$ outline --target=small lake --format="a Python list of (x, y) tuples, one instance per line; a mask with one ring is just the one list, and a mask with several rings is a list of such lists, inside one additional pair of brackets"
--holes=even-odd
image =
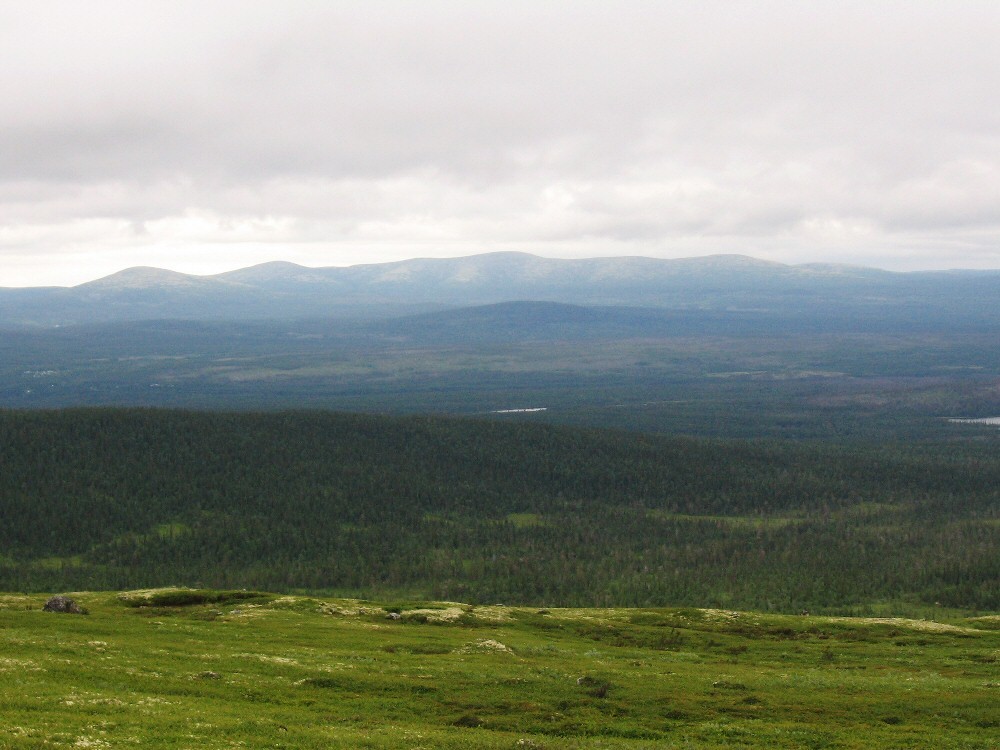
[(985, 417), (981, 418), (949, 418), (948, 421), (954, 423), (979, 424), (993, 425), (1000, 426), (1000, 417)]

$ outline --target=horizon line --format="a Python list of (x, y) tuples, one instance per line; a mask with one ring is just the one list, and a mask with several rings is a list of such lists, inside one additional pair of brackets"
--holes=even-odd
[(828, 261), (813, 261), (801, 263), (789, 263), (769, 260), (742, 253), (717, 253), (669, 258), (664, 258), (648, 255), (596, 255), (573, 258), (555, 257), (515, 250), (499, 250), (458, 256), (415, 256), (407, 259), (376, 262), (310, 266), (286, 260), (276, 259), (228, 269), (212, 273), (191, 273), (158, 266), (144, 265), (128, 266), (113, 272), (71, 285), (55, 284), (0, 286), (0, 289), (72, 289), (98, 282), (132, 271), (152, 271), (195, 279), (213, 279), (242, 271), (273, 265), (290, 266), (307, 270), (345, 269), (375, 266), (386, 266), (417, 262), (443, 262), (467, 260), (491, 256), (519, 256), (563, 263), (571, 263), (581, 261), (615, 261), (644, 260), (667, 263), (728, 258), (749, 260), (762, 265), (789, 268), (820, 268), (864, 270), (897, 275), (906, 275), (926, 273), (983, 273), (1000, 272), (1000, 268), (980, 269), (960, 267), (947, 267), (900, 271), (880, 267)]

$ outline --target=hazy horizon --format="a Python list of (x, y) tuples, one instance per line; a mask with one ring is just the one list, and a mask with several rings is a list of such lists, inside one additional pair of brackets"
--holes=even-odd
[(1000, 268), (978, 269), (954, 267), (950, 268), (934, 268), (914, 269), (907, 271), (896, 271), (872, 265), (853, 264), (835, 262), (811, 261), (796, 263), (783, 263), (779, 261), (771, 261), (740, 253), (722, 253), (699, 256), (686, 256), (674, 258), (655, 258), (651, 256), (634, 255), (630, 256), (591, 256), (575, 258), (555, 257), (520, 251), (495, 251), (475, 254), (443, 257), (416, 256), (395, 261), (384, 261), (343, 264), (328, 264), (312, 265), (280, 259), (268, 260), (229, 268), (209, 273), (191, 273), (168, 267), (144, 265), (127, 266), (99, 276), (88, 277), (79, 282), (72, 284), (4, 285), (0, 283), (0, 288), (71, 288), (133, 270), (146, 269), (202, 278), (209, 278), (253, 267), (272, 264), (287, 264), (307, 269), (344, 268), (412, 261), (433, 260), (457, 260), (470, 259), (481, 256), (507, 253), (528, 255), (537, 258), (560, 261), (587, 260), (626, 260), (630, 258), (640, 258), (653, 260), (678, 261), (724, 257), (741, 257), (766, 263), (772, 263), (792, 267), (825, 266), (839, 266), (886, 271), (893, 273), (912, 273), (942, 271), (996, 271), (1000, 272)]

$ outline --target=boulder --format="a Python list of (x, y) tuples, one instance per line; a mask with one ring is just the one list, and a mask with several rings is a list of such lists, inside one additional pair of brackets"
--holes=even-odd
[(50, 612), (81, 614), (85, 612), (71, 599), (61, 595), (50, 598), (43, 607), (43, 611)]

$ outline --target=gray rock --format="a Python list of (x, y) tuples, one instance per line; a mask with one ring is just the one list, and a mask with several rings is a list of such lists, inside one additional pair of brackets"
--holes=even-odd
[(61, 595), (50, 598), (43, 607), (43, 611), (50, 612), (78, 614), (84, 614), (84, 610), (77, 605), (72, 599)]

